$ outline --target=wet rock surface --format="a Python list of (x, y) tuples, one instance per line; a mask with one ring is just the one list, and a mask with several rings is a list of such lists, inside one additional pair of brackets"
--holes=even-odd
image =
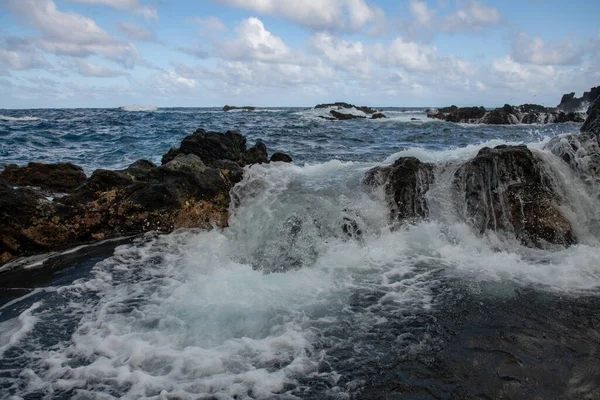
[(455, 106), (439, 109), (428, 110), (427, 117), (442, 120), (449, 122), (459, 123), (503, 125), (528, 124), (543, 124), (573, 122), (579, 123), (585, 121), (585, 114), (580, 112), (565, 112), (561, 110), (545, 107), (533, 104), (526, 104), (519, 106), (514, 106), (506, 104), (502, 107), (491, 110), (487, 110), (482, 107), (467, 107), (459, 108)]
[(563, 95), (560, 104), (556, 106), (559, 109), (566, 112), (576, 112), (580, 111), (585, 108), (590, 104), (594, 102), (600, 95), (600, 86), (591, 88), (590, 91), (583, 92), (583, 97), (577, 98), (575, 92)]
[(482, 233), (487, 230), (512, 232), (524, 245), (543, 247), (544, 242), (555, 244), (570, 245), (576, 242), (575, 235), (569, 221), (560, 210), (561, 199), (552, 186), (550, 177), (546, 175), (540, 161), (526, 146), (499, 146), (493, 149), (487, 148), (482, 149), (475, 158), (462, 165), (455, 174), (455, 184), (465, 205), (464, 217), (468, 222)]
[(70, 163), (49, 164), (37, 163), (30, 163), (25, 167), (20, 167), (14, 164), (6, 166), (0, 174), (1, 179), (14, 186), (29, 186), (38, 187), (49, 192), (60, 193), (68, 193), (78, 187), (85, 182), (87, 178), (82, 168)]
[[(0, 265), (22, 256), (68, 248), (77, 244), (98, 242), (106, 239), (151, 231), (168, 232), (180, 228), (198, 228), (209, 229), (227, 226), (231, 188), (243, 178), (243, 166), (269, 162), (266, 145), (260, 141), (250, 149), (246, 149), (246, 139), (237, 132), (217, 133), (200, 129), (192, 135), (185, 138), (179, 148), (171, 150), (163, 156), (163, 164), (158, 167), (149, 161), (139, 160), (122, 171), (96, 170), (88, 180), (80, 168), (71, 164), (31, 164), (27, 167), (8, 166), (0, 177)], [(291, 162), (291, 157), (282, 153), (273, 154), (276, 160)], [(47, 191), (69, 192), (66, 196), (50, 197)]]

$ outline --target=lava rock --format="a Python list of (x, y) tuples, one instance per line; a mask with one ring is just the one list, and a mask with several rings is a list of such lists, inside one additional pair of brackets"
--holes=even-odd
[(163, 165), (171, 161), (179, 154), (193, 154), (198, 156), (207, 166), (218, 160), (229, 160), (243, 164), (243, 157), (246, 152), (246, 140), (240, 133), (229, 131), (225, 133), (213, 132), (208, 132), (203, 129), (198, 129), (194, 134), (183, 139), (178, 149), (171, 149), (168, 153), (163, 156), (162, 161)]
[(339, 112), (331, 109), (330, 113), (332, 116), (338, 120), (345, 120), (360, 119), (364, 119), (367, 117), (357, 115), (342, 113)]
[(244, 161), (247, 165), (269, 163), (267, 148), (265, 144), (261, 141), (258, 141), (253, 147), (247, 150), (244, 156)]
[(570, 223), (560, 210), (560, 197), (553, 189), (550, 177), (546, 175), (540, 161), (536, 157), (526, 146), (499, 146), (493, 149), (489, 148), (482, 149), (475, 158), (462, 165), (455, 173), (455, 185), (458, 190), (463, 190), (464, 216), (467, 222), (483, 233), (487, 230), (512, 232), (524, 245), (531, 246), (544, 247), (544, 243), (567, 245), (576, 244), (576, 238)]
[(371, 118), (372, 119), (383, 119), (388, 118), (382, 113), (374, 113)]
[(223, 111), (226, 112), (234, 110), (251, 111), (255, 111), (256, 109), (256, 107), (249, 106), (245, 106), (239, 107), (226, 105), (223, 107)]
[(591, 88), (589, 92), (585, 92), (581, 98), (576, 98), (574, 93), (565, 94), (561, 99), (561, 103), (556, 107), (567, 113), (580, 111), (587, 106), (595, 101), (600, 95), (600, 86)]
[(270, 162), (281, 162), (290, 163), (293, 161), (291, 157), (287, 154), (279, 152), (275, 152), (271, 157)]
[(430, 214), (425, 196), (434, 180), (433, 171), (434, 165), (429, 163), (424, 163), (413, 157), (402, 157), (396, 161), (393, 165), (385, 167), (377, 167), (367, 172), (363, 180), (366, 185), (373, 186), (383, 185), (390, 212), (390, 218), (392, 221), (401, 222), (418, 218), (426, 218)]
[(69, 163), (48, 164), (31, 162), (25, 167), (20, 167), (13, 164), (6, 166), (4, 170), (0, 174), (0, 178), (15, 186), (29, 186), (38, 187), (44, 190), (55, 193), (69, 193), (85, 182), (87, 178), (82, 168), (76, 165)]

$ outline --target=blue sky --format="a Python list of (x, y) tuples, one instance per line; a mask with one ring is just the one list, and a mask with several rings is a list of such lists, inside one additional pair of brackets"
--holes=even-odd
[(126, 105), (181, 106), (221, 106), (225, 104), (267, 106), (308, 106), (327, 101), (345, 101), (376, 106), (500, 105), (533, 102), (551, 106), (558, 104), (562, 93), (574, 91), (578, 93), (600, 84), (600, 1), (578, 0), (568, 3), (551, 0), (435, 0), (429, 1), (347, 0), (0, 0), (0, 101), (0, 108), (77, 107), (115, 107)]

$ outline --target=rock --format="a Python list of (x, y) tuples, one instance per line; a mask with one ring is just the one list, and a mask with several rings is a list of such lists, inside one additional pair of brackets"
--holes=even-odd
[(493, 149), (489, 148), (482, 149), (475, 158), (461, 166), (455, 174), (455, 186), (464, 191), (462, 195), (465, 206), (463, 218), (482, 233), (487, 230), (512, 232), (524, 245), (543, 247), (545, 242), (553, 244), (570, 245), (575, 243), (576, 239), (570, 223), (560, 210), (560, 197), (552, 187), (550, 178), (546, 175), (539, 161), (526, 146), (499, 146)]
[(591, 88), (589, 92), (585, 92), (581, 98), (575, 98), (575, 92), (563, 95), (560, 103), (557, 108), (567, 113), (572, 112), (577, 112), (587, 107), (597, 99), (600, 95), (600, 86)]
[(243, 157), (246, 152), (246, 139), (240, 134), (236, 132), (228, 131), (225, 134), (216, 132), (208, 132), (203, 129), (198, 129), (194, 134), (183, 139), (178, 149), (171, 149), (168, 153), (163, 156), (162, 161), (163, 165), (174, 159), (178, 154), (196, 154), (207, 166), (218, 160), (229, 160), (243, 164)]
[(226, 112), (234, 110), (251, 111), (255, 111), (256, 109), (256, 107), (249, 106), (245, 106), (239, 107), (226, 105), (223, 107), (223, 111)]
[(413, 157), (404, 157), (397, 160), (393, 165), (386, 167), (378, 167), (371, 170), (366, 174), (363, 182), (368, 185), (373, 186), (381, 185), (383, 186), (390, 211), (390, 220), (398, 222), (403, 222), (412, 220), (416, 218), (423, 218), (427, 217), (429, 212), (425, 195), (434, 179), (433, 172), (433, 164), (428, 163), (424, 163)]
[(382, 113), (374, 113), (371, 118), (372, 119), (383, 119), (388, 118)]
[(412, 118), (409, 120), (414, 121), (419, 121), (419, 119), (417, 118)]
[(336, 103), (318, 104), (315, 108), (315, 109), (334, 108), (340, 109), (344, 109), (357, 108), (353, 105), (348, 103), (342, 102), (334, 102)]
[[(587, 111), (588, 116), (581, 129), (581, 132), (585, 133), (589, 133), (594, 134), (600, 141), (600, 94), (590, 106)], [(599, 87), (594, 89), (600, 88)]]
[(87, 178), (82, 168), (70, 163), (47, 164), (30, 162), (26, 167), (20, 167), (14, 164), (6, 166), (4, 170), (0, 175), (0, 179), (2, 179), (14, 186), (29, 186), (38, 187), (44, 190), (55, 193), (69, 193), (85, 182)]
[(244, 156), (244, 161), (247, 165), (269, 163), (267, 149), (266, 145), (262, 141), (258, 141), (253, 147), (247, 150)]
[(275, 152), (271, 157), (270, 162), (281, 162), (290, 163), (292, 162), (292, 158), (287, 154), (279, 152)]
[(338, 120), (345, 120), (360, 119), (364, 119), (367, 117), (357, 115), (341, 113), (331, 109), (330, 113), (332, 116)]
[(450, 112), (444, 119), (449, 122), (462, 123), (477, 123), (483, 118), (486, 113), (485, 108), (481, 107), (466, 107), (464, 108), (459, 108)]
[(14, 189), (10, 184), (0, 178), (0, 265), (18, 257), (116, 237), (139, 234), (148, 231), (170, 232), (179, 228), (196, 228), (209, 229), (227, 226), (231, 190), (235, 184), (242, 181), (245, 163), (268, 162), (266, 146), (261, 141), (246, 152), (246, 138), (235, 132), (219, 133), (200, 130), (184, 139), (178, 149), (173, 149), (163, 157), (163, 164), (158, 167), (146, 160), (137, 161), (123, 171), (96, 170), (90, 178), (66, 196), (49, 200), (40, 191), (27, 188)]
[(377, 110), (367, 106), (362, 106), (360, 107), (356, 107), (356, 109), (363, 112), (368, 115), (373, 115), (377, 113)]

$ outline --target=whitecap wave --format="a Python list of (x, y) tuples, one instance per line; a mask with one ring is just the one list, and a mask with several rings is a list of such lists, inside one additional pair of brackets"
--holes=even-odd
[(26, 122), (37, 121), (41, 120), (41, 118), (28, 116), (22, 117), (12, 117), (10, 116), (0, 115), (0, 121), (22, 122)]
[(158, 107), (154, 106), (123, 106), (119, 108), (121, 111), (132, 112), (154, 112), (158, 110)]

